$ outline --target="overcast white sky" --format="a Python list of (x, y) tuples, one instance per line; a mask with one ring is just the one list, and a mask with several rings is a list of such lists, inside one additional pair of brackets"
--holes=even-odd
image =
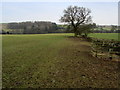
[(43, 2), (37, 2), (37, 0), (34, 1), (34, 2), (31, 0), (27, 0), (27, 2), (18, 0), (15, 2), (12, 0), (9, 2), (7, 2), (11, 0), (3, 0), (2, 5), (2, 21), (3, 23), (12, 22), (30, 21), (50, 21), (58, 23), (60, 23), (59, 20), (60, 18), (63, 14), (63, 10), (67, 8), (70, 5), (76, 5), (82, 7), (86, 7), (90, 9), (91, 9), (92, 13), (91, 14), (93, 21), (94, 22), (98, 24), (110, 24), (108, 25), (114, 24), (118, 24), (118, 4), (117, 0), (113, 2), (111, 2), (110, 0), (107, 2), (103, 2), (105, 1), (99, 2), (102, 0), (100, 0), (96, 2), (94, 1), (96, 0), (92, 0), (92, 2), (87, 2), (88, 0), (83, 1), (85, 2), (77, 1), (75, 2), (71, 1), (69, 2), (66, 0), (58, 2), (57, 2), (53, 0), (48, 2), (47, 0)]

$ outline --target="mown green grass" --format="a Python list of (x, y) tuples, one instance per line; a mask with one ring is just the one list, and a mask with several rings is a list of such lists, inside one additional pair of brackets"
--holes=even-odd
[(108, 39), (113, 39), (119, 41), (120, 41), (120, 34), (116, 33), (92, 33), (87, 36), (89, 36), (95, 38)]

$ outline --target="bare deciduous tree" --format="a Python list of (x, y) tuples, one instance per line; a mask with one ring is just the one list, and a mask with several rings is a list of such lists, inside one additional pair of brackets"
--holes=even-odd
[(68, 8), (64, 10), (64, 14), (61, 18), (60, 20), (61, 22), (65, 22), (69, 24), (72, 28), (75, 34), (76, 37), (79, 33), (78, 30), (80, 25), (82, 24), (86, 24), (92, 21), (91, 19), (90, 12), (91, 14), (91, 10), (87, 8), (75, 6), (69, 6)]

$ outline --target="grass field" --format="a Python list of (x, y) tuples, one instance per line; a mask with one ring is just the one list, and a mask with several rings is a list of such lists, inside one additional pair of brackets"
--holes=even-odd
[(3, 82), (2, 80), (3, 87), (9, 87), (20, 88), (25, 87), (23, 88), (31, 87), (35, 88), (42, 87), (66, 87), (78, 87), (82, 88), (87, 87), (99, 87), (97, 88), (103, 87), (107, 88), (112, 87), (118, 87), (118, 63), (116, 62), (107, 61), (93, 57), (90, 54), (90, 43), (85, 41), (78, 38), (68, 37), (69, 36), (74, 35), (72, 34), (37, 34), (35, 35), (3, 35), (3, 43), (2, 60), (3, 72), (2, 76), (3, 78)]
[(91, 37), (92, 37), (104, 39), (113, 39), (119, 41), (120, 41), (120, 32), (119, 34), (117, 33), (92, 33), (88, 35)]

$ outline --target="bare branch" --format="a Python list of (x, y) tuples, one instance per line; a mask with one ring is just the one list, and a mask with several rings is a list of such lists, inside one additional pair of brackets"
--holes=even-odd
[[(73, 29), (78, 29), (79, 25), (83, 24), (87, 23), (86, 24), (91, 22), (92, 20), (90, 15), (91, 11), (90, 9), (82, 7), (73, 6), (69, 6), (65, 11), (64, 9), (64, 13), (63, 17), (61, 17), (60, 21), (63, 22), (68, 22), (66, 23), (71, 24), (72, 28), (73, 27), (75, 28)], [(73, 30), (75, 31), (77, 30), (75, 30)]]

